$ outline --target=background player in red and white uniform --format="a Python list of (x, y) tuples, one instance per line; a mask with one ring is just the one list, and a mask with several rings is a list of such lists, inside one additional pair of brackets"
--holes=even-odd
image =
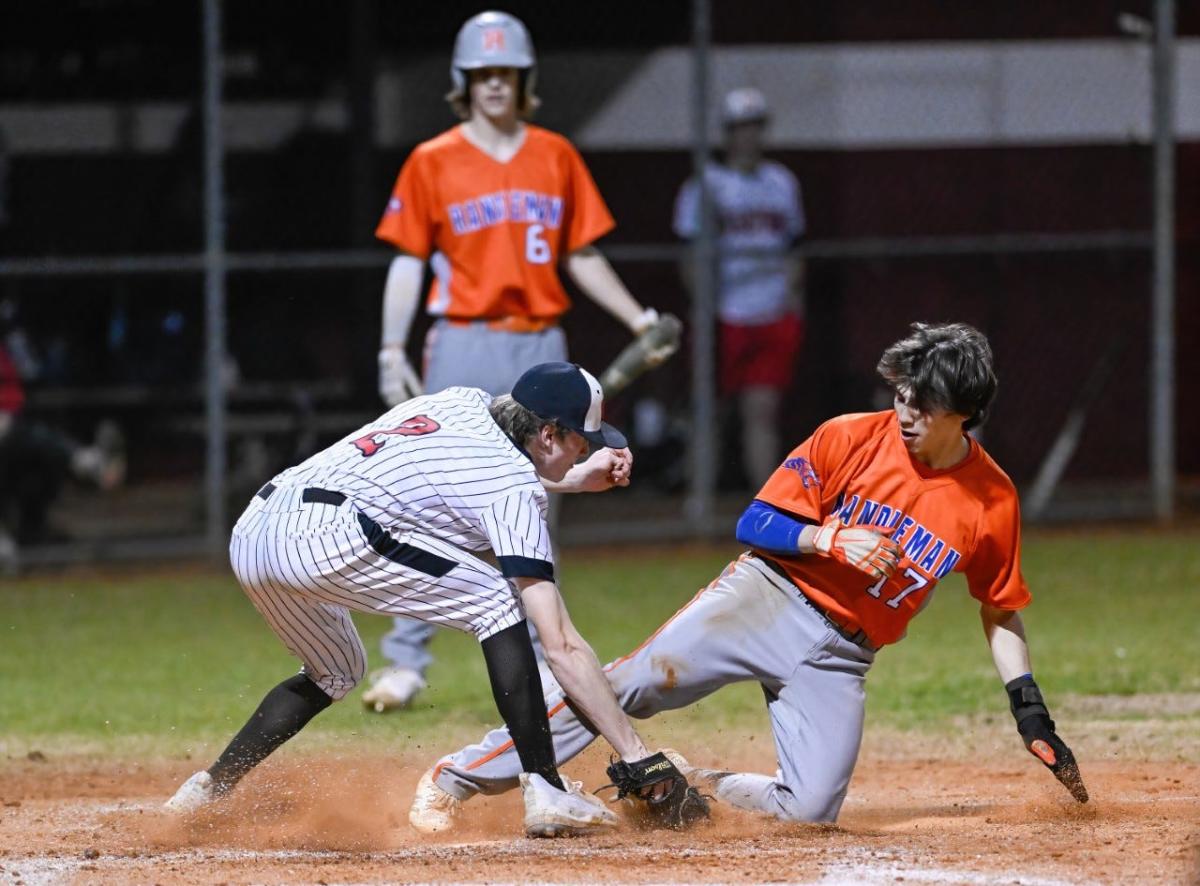
[[(536, 63), (532, 41), (522, 22), (503, 12), (484, 12), (466, 21), (457, 35), (451, 67), (452, 90), (447, 99), (464, 122), (415, 148), (401, 170), (376, 235), (401, 251), (389, 270), (384, 299), (379, 392), (390, 406), (419, 393), (423, 385), (406, 357), (405, 348), (427, 260), (435, 275), (426, 299), (427, 312), (437, 318), (425, 340), (423, 388), (428, 393), (463, 384), (499, 394), (509, 391), (519, 374), (536, 363), (567, 359), (566, 340), (558, 321), (571, 305), (558, 274), (562, 265), (583, 292), (637, 335), (654, 323), (659, 315), (635, 301), (593, 242), (614, 228), (614, 221), (576, 149), (563, 136), (526, 122), (539, 103), (535, 95)], [(362, 699), (372, 711), (405, 706), (423, 686), (432, 628), (399, 618), (381, 646), (392, 666), (379, 673)]]
[[(304, 663), (300, 672), (273, 688), (212, 766), (193, 775), (166, 804), (169, 810), (188, 813), (226, 794), (254, 766), (304, 727), (313, 717), (352, 690), (365, 673), (366, 654), (349, 612), (400, 614), (472, 633), (480, 642), (498, 709), (514, 733), (524, 774), (526, 833), (542, 836), (614, 826), (617, 818), (598, 800), (560, 781), (552, 753), (541, 684), (525, 618), (538, 623), (551, 673), (627, 761), (650, 755), (618, 705), (590, 647), (574, 628), (558, 591), (545, 517), (547, 488), (562, 491), (598, 490), (628, 482), (630, 465), (622, 434), (601, 421), (602, 393), (598, 381), (572, 363), (545, 363), (523, 373), (511, 394), (495, 398), (480, 389), (456, 387), (404, 403), (264, 485), (233, 528), (230, 550), (232, 568), (247, 595), (286, 647)], [(469, 551), (490, 551), (499, 566), (489, 565)], [(581, 465), (590, 442), (601, 448)]]
[[(710, 785), (718, 800), (788, 820), (834, 821), (839, 812), (856, 762), (863, 730), (866, 675), (879, 648), (902, 639), (909, 621), (927, 604), (938, 581), (953, 571), (965, 574), (968, 592), (978, 600), (985, 636), (1025, 744), (1082, 802), (1087, 796), (1070, 751), (1057, 735), (1033, 676), (1020, 611), (1031, 599), (1020, 569), (1018, 501), (1012, 482), (967, 431), (983, 423), (996, 388), (990, 346), (981, 334), (967, 325), (914, 325), (910, 335), (886, 350), (877, 369), (896, 392), (893, 411), (840, 416), (823, 424), (780, 465), (738, 523), (737, 537), (751, 548), (631, 654), (608, 665), (606, 671), (624, 709), (635, 718), (687, 706), (728, 683), (751, 680), (762, 684), (776, 746), (778, 770), (774, 775), (691, 770)], [(513, 786), (519, 770), (507, 732), (495, 729), (478, 744), (441, 759), (414, 801), (414, 810), (432, 808), (429, 795), (440, 794), (443, 809), (478, 792), (493, 793)], [(547, 695), (556, 759), (562, 764), (587, 746), (595, 734), (565, 703), (562, 692)]]
[[(744, 472), (755, 489), (772, 473), (783, 451), (778, 426), (781, 399), (791, 385), (803, 335), (803, 262), (790, 251), (806, 228), (800, 187), (794, 175), (781, 163), (763, 158), (763, 137), (769, 118), (767, 103), (758, 89), (742, 88), (729, 92), (721, 109), (726, 141), (724, 163), (710, 163), (705, 173), (714, 208), (719, 248), (718, 302), (721, 393), (738, 399)], [(678, 236), (693, 240), (700, 231), (699, 187), (694, 177), (682, 186), (675, 205), (674, 228)], [(691, 289), (691, 261), (680, 264), (685, 284)]]

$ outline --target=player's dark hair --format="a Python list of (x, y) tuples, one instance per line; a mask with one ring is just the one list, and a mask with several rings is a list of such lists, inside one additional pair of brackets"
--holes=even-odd
[(911, 394), (913, 405), (922, 410), (940, 410), (968, 416), (963, 426), (967, 430), (983, 425), (995, 396), (998, 383), (994, 372), (992, 350), (985, 336), (975, 328), (963, 323), (931, 324), (916, 322), (911, 325), (909, 335), (889, 347), (878, 362), (877, 373), (895, 390), (905, 389)]
[(553, 427), (555, 434), (561, 438), (566, 435), (566, 430), (555, 422), (546, 420), (513, 399), (511, 395), (506, 394), (494, 398), (489, 407), (490, 414), (503, 431), (512, 439), (523, 446), (529, 438), (538, 434), (542, 427), (549, 425)]

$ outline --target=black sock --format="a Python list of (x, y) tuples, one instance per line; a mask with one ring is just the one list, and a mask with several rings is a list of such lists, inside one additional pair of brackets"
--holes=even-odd
[(314, 716), (332, 704), (332, 699), (304, 674), (298, 674), (281, 683), (268, 692), (258, 708), (208, 771), (213, 779), (215, 791), (221, 795), (232, 789), (245, 774), (303, 728)]
[(509, 730), (524, 771), (538, 774), (555, 788), (565, 789), (556, 768), (552, 740), (538, 667), (526, 622), (522, 621), (484, 640), (481, 644), (488, 670), (497, 707)]

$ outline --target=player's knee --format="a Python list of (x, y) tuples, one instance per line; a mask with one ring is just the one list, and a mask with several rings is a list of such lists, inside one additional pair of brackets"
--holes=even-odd
[(638, 683), (630, 687), (626, 694), (617, 696), (622, 699), (622, 707), (629, 716), (639, 719), (647, 719), (665, 710), (672, 709), (680, 705), (671, 702), (670, 689), (652, 681)]
[(327, 695), (334, 702), (340, 701), (354, 689), (365, 677), (365, 665), (348, 670), (321, 674), (308, 674), (309, 679)]
[(778, 783), (772, 797), (775, 817), (783, 821), (795, 822), (828, 823), (836, 822), (845, 795), (841, 792), (817, 789), (795, 791), (784, 785)]

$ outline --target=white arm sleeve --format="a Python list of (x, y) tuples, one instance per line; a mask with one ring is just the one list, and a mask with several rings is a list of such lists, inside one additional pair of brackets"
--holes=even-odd
[(405, 345), (417, 308), (424, 271), (424, 261), (411, 255), (400, 254), (393, 259), (389, 268), (384, 291), (381, 347)]

